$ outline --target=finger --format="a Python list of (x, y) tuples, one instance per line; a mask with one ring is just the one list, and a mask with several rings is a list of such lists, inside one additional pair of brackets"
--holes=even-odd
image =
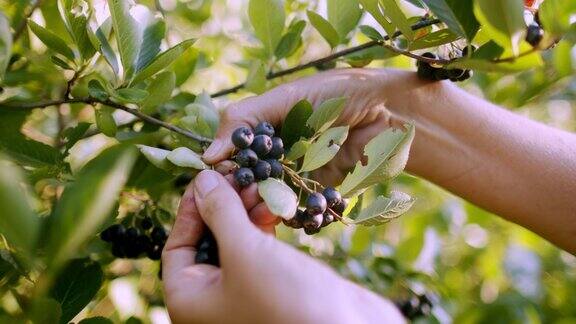
[(274, 226), (278, 224), (281, 220), (280, 218), (270, 212), (266, 204), (263, 201), (250, 210), (249, 215), (251, 221), (260, 228), (263, 226), (267, 226), (269, 225)]
[(202, 218), (214, 234), (218, 243), (219, 249), (225, 252), (230, 249), (235, 250), (238, 244), (242, 244), (249, 241), (258, 234), (256, 227), (251, 223), (241, 200), (237, 193), (224, 177), (215, 171), (206, 170), (199, 173), (194, 181), (195, 203)]
[(190, 266), (194, 264), (194, 259), (196, 252), (195, 246), (200, 238), (204, 225), (197, 208), (194, 197), (194, 189), (192, 185), (189, 185), (181, 200), (174, 225), (166, 242), (162, 255), (163, 270), (164, 275), (168, 275), (181, 269)]

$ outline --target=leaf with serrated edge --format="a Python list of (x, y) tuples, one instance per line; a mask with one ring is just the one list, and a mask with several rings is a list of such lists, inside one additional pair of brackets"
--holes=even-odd
[(325, 101), (315, 110), (309, 118), (306, 124), (313, 129), (318, 133), (322, 132), (329, 128), (336, 120), (339, 116), (344, 108), (344, 104), (346, 100), (345, 96), (338, 98), (332, 98)]
[(143, 155), (155, 166), (161, 169), (165, 170), (169, 170), (171, 167), (171, 163), (167, 160), (167, 156), (171, 153), (171, 151), (157, 148), (144, 145), (136, 145)]
[(287, 220), (293, 218), (296, 212), (298, 204), (298, 198), (292, 189), (283, 182), (276, 179), (270, 178), (260, 182), (258, 182), (258, 190), (259, 194), (265, 202), (271, 213), (282, 218)]
[(318, 140), (311, 145), (304, 158), (303, 164), (300, 172), (311, 171), (319, 168), (333, 159), (348, 136), (348, 126), (342, 126), (329, 129), (320, 136)]
[(365, 166), (358, 162), (352, 173), (348, 173), (341, 186), (341, 192), (343, 196), (350, 197), (362, 193), (365, 189), (374, 184), (381, 183), (390, 180), (398, 175), (405, 167), (408, 157), (409, 151), (415, 132), (414, 124), (405, 124), (406, 132), (399, 129), (389, 129), (375, 137), (365, 146), (364, 153), (367, 157), (367, 163)]
[(390, 198), (382, 196), (377, 197), (372, 204), (360, 211), (356, 219), (351, 222), (354, 224), (368, 226), (377, 226), (386, 223), (395, 218), (399, 217), (411, 208), (415, 200), (405, 193), (393, 191), (391, 194)]
[(202, 161), (201, 156), (197, 153), (185, 147), (179, 147), (170, 152), (166, 157), (170, 162), (179, 167), (192, 168), (200, 170), (207, 169), (207, 165)]

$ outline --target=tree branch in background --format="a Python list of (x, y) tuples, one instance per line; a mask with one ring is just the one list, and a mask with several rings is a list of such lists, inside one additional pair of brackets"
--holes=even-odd
[(36, 9), (37, 9), (41, 6), (42, 2), (42, 0), (35, 0), (35, 2), (34, 3), (26, 13), (22, 19), (22, 20), (18, 26), (16, 27), (12, 38), (14, 43), (20, 38), (26, 27), (28, 18), (30, 18)]

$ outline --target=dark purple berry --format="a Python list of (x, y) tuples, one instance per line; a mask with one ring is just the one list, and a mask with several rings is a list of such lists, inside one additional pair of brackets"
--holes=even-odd
[(461, 69), (450, 69), (446, 71), (451, 81), (455, 82), (465, 74), (465, 70)]
[(273, 137), (275, 133), (274, 127), (269, 123), (267, 122), (260, 122), (254, 129), (255, 136), (256, 135), (266, 135), (270, 137)]
[(464, 74), (459, 78), (458, 77), (457, 81), (464, 81), (472, 77), (473, 73), (473, 71), (469, 70), (465, 70)]
[(341, 195), (335, 188), (331, 187), (328, 187), (323, 190), (322, 194), (325, 198), (327, 202), (327, 206), (331, 208), (335, 206), (337, 204), (342, 200), (342, 196)]
[(537, 24), (533, 23), (535, 24), (532, 24), (527, 27), (527, 31), (525, 39), (528, 43), (534, 47), (537, 47), (543, 38), (544, 34), (544, 30)]
[(137, 237), (141, 235), (141, 231), (137, 228), (133, 227), (128, 227), (125, 232), (124, 239), (127, 241), (135, 241)]
[(243, 167), (238, 169), (234, 172), (234, 178), (237, 184), (241, 187), (246, 187), (253, 183), (255, 181), (255, 177), (253, 172), (251, 169)]
[(257, 153), (250, 149), (243, 149), (238, 152), (235, 159), (238, 164), (242, 167), (251, 167), (255, 166), (258, 161), (258, 158)]
[(149, 230), (153, 226), (153, 222), (151, 218), (149, 217), (143, 217), (145, 218), (141, 219), (139, 224), (141, 229), (145, 230)]
[(331, 213), (327, 212), (326, 211), (323, 215), (323, 220), (321, 226), (321, 227), (325, 227), (334, 222), (334, 217)]
[(256, 153), (258, 157), (263, 158), (271, 151), (273, 145), (271, 137), (267, 135), (259, 135), (255, 136), (254, 140), (251, 146), (251, 149)]
[(153, 244), (151, 240), (148, 236), (144, 235), (141, 235), (137, 237), (134, 243), (137, 249), (142, 252), (145, 252), (149, 250)]
[(307, 213), (311, 215), (321, 214), (325, 212), (327, 207), (327, 202), (323, 195), (319, 193), (316, 192), (309, 195), (306, 204)]
[(155, 226), (152, 230), (150, 234), (150, 237), (153, 243), (160, 245), (164, 245), (167, 239), (168, 235), (166, 231), (163, 227), (157, 226)]
[(296, 229), (302, 228), (305, 215), (305, 211), (298, 209), (295, 215), (290, 220), (282, 219), (282, 222), (287, 226)]
[(438, 68), (434, 70), (434, 75), (435, 79), (439, 81), (446, 80), (450, 78), (448, 71), (449, 70), (447, 70), (443, 68)]
[(263, 160), (259, 160), (256, 165), (252, 170), (253, 170), (254, 177), (256, 181), (261, 181), (265, 180), (269, 178), (271, 173), (271, 165), (267, 162)]
[(124, 249), (123, 244), (119, 242), (116, 242), (112, 245), (111, 254), (118, 258), (122, 258), (126, 257), (126, 255)]
[(154, 260), (160, 260), (163, 248), (162, 246), (158, 245), (152, 245), (147, 251), (147, 255), (149, 259)]
[(121, 224), (115, 224), (110, 226), (100, 233), (100, 237), (103, 241), (108, 242), (112, 242), (120, 240), (124, 235), (126, 230), (124, 226)]
[[(462, 57), (467, 57), (468, 55), (468, 51), (469, 51), (468, 47), (465, 47), (463, 48), (461, 53)], [(477, 48), (475, 46), (471, 45), (470, 47), (471, 49), (471, 53), (474, 53), (475, 52)]]
[(303, 222), (303, 227), (306, 229), (319, 229), (321, 226), (323, 222), (323, 214), (312, 214), (308, 213), (311, 211), (306, 211)]
[(316, 234), (320, 232), (321, 228), (310, 228), (304, 227), (304, 232), (308, 235), (312, 235)]
[(335, 212), (340, 215), (345, 211), (348, 204), (348, 200), (346, 199), (342, 199), (340, 202), (333, 207), (331, 209)]
[(252, 130), (252, 129), (243, 126), (236, 129), (233, 133), (231, 138), (232, 142), (237, 148), (242, 149), (247, 148), (251, 145), (254, 138), (254, 134)]
[(284, 147), (282, 139), (278, 137), (273, 137), (272, 140), (272, 148), (268, 154), (266, 158), (279, 159), (284, 155)]
[(283, 174), (283, 169), (282, 165), (278, 160), (272, 159), (267, 159), (269, 160), (265, 160), (270, 164), (271, 168), (270, 177), (275, 178), (281, 178)]

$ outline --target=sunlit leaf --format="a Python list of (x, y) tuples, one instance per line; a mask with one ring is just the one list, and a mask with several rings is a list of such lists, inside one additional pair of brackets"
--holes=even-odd
[(522, 0), (483, 0), (474, 2), (474, 12), (483, 29), (492, 39), (505, 48), (510, 48), (514, 54), (518, 54), (518, 45), (521, 39), (523, 32), (526, 27), (523, 16), (524, 9)]
[(141, 111), (147, 114), (153, 114), (158, 111), (158, 107), (165, 103), (172, 97), (172, 93), (175, 87), (176, 79), (175, 73), (171, 71), (166, 71), (161, 73), (160, 73), (152, 80), (147, 88), (148, 95), (145, 99), (140, 106)]
[(68, 46), (64, 40), (63, 40), (57, 35), (37, 24), (32, 20), (28, 20), (28, 25), (32, 32), (49, 48), (60, 54), (73, 61), (75, 57), (73, 51)]
[(474, 15), (473, 6), (475, 1), (471, 0), (423, 0), (433, 13), (448, 26), (449, 29), (459, 36), (468, 39), (470, 42), (474, 37), (479, 28), (479, 24)]
[(10, 60), (12, 47), (12, 35), (10, 31), (10, 27), (9, 22), (5, 15), (0, 12), (0, 82), (3, 81), (5, 72)]
[(310, 128), (314, 129), (317, 133), (321, 133), (330, 127), (337, 119), (340, 115), (344, 108), (344, 105), (347, 98), (341, 97), (339, 98), (332, 98), (325, 101), (321, 103), (319, 107), (315, 110), (309, 118), (306, 123)]
[(358, 0), (327, 0), (327, 16), (330, 23), (334, 28), (339, 36), (339, 41), (342, 42), (347, 36), (357, 25), (362, 15), (359, 5)]
[(353, 223), (358, 225), (371, 226), (381, 225), (386, 223), (395, 218), (399, 217), (411, 208), (415, 200), (407, 194), (400, 192), (392, 192), (390, 197), (378, 196), (372, 204), (362, 210), (352, 222)]
[(164, 52), (159, 55), (148, 65), (135, 75), (131, 83), (137, 83), (142, 81), (168, 67), (173, 62), (181, 56), (196, 40), (186, 40)]
[(201, 155), (185, 147), (179, 147), (170, 152), (166, 157), (171, 163), (177, 166), (187, 168), (192, 168), (200, 170), (207, 169), (208, 167), (202, 160)]
[(340, 41), (340, 37), (338, 33), (334, 27), (328, 21), (318, 14), (314, 12), (309, 10), (307, 13), (308, 18), (310, 22), (314, 27), (329, 44), (333, 48), (337, 46)]
[(442, 29), (444, 30), (439, 30), (426, 35), (422, 37), (417, 39), (409, 44), (409, 50), (417, 50), (427, 48), (435, 47), (453, 42), (460, 38), (459, 36), (448, 29)]
[(414, 36), (414, 33), (409, 22), (407, 17), (399, 6), (397, 0), (379, 0), (381, 5), (383, 9), (384, 14), (388, 17), (392, 24), (396, 26), (408, 40), (412, 40)]
[(348, 126), (342, 126), (329, 129), (322, 134), (309, 148), (304, 158), (300, 172), (311, 171), (319, 168), (333, 159), (348, 136)]
[(289, 26), (288, 30), (283, 36), (279, 42), (276, 48), (275, 52), (275, 56), (279, 59), (287, 57), (293, 54), (296, 50), (302, 43), (302, 39), (301, 35), (306, 25), (306, 21), (302, 20), (297, 20)]
[(284, 120), (281, 130), (281, 135), (285, 148), (290, 149), (294, 143), (295, 143), (302, 137), (306, 138), (313, 135), (313, 131), (306, 126), (307, 121), (313, 112), (312, 106), (307, 100), (302, 100), (294, 105)]
[(254, 29), (256, 37), (261, 41), (269, 55), (273, 54), (282, 36), (285, 22), (285, 15), (283, 1), (279, 0), (250, 0), (248, 6), (248, 13), (251, 24)]
[(290, 219), (295, 216), (298, 204), (298, 198), (291, 188), (281, 181), (273, 178), (268, 179), (260, 182), (258, 182), (258, 191), (271, 213), (284, 219)]

